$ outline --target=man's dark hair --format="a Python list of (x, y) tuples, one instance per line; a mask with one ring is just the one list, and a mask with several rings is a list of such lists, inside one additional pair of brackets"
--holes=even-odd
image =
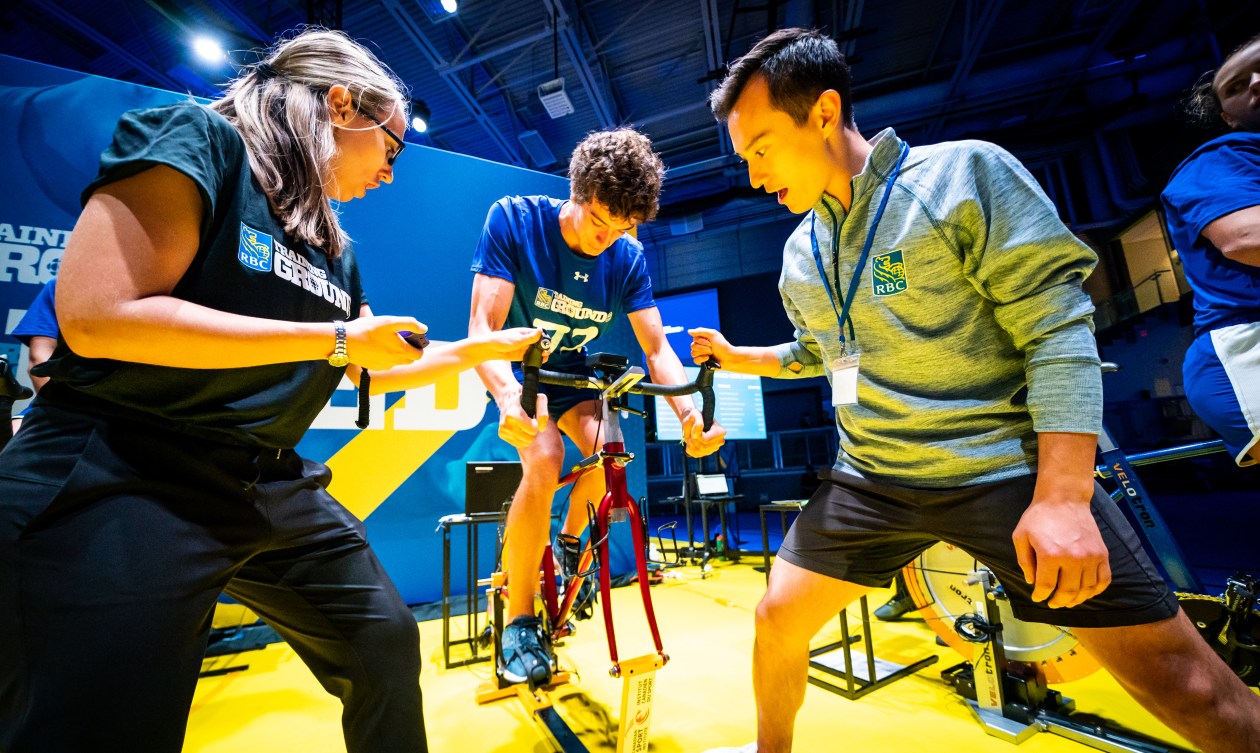
[(651, 221), (657, 214), (665, 167), (646, 136), (630, 128), (593, 132), (577, 145), (571, 156), (568, 173), (571, 183), (571, 196), (578, 204), (597, 200), (607, 206), (610, 215), (614, 218), (634, 220), (641, 224)]
[(785, 112), (800, 126), (807, 121), (809, 112), (823, 91), (833, 89), (841, 98), (843, 125), (854, 126), (851, 98), (851, 79), (849, 67), (834, 40), (817, 30), (790, 28), (776, 31), (762, 39), (746, 54), (730, 65), (726, 77), (710, 97), (710, 106), (717, 120), (726, 121), (740, 95), (755, 75), (762, 75), (767, 79), (771, 102), (776, 108)]

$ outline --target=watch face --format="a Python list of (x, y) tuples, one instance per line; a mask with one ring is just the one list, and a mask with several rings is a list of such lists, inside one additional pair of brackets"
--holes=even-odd
[(331, 366), (339, 368), (347, 366), (349, 363), (348, 355), (344, 354), (334, 354), (328, 357), (328, 362)]

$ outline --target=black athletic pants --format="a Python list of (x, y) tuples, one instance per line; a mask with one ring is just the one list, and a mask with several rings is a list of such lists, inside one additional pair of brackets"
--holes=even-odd
[(179, 753), (216, 599), (224, 591), (259, 614), (300, 655), (326, 689), (344, 702), (343, 725), (349, 753), (414, 753), (427, 750), (421, 710), (418, 631), (414, 619), (365, 540), (363, 525), (326, 492), (330, 471), (287, 450), (264, 450), (230, 446), (58, 407), (45, 400), (34, 407), (17, 437), (0, 455), (0, 753)]

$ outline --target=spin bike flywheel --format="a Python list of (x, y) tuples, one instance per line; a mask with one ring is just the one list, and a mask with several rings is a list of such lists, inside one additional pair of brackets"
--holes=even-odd
[[(945, 543), (940, 543), (928, 549), (902, 571), (910, 594), (929, 626), (953, 649), (970, 661), (976, 644), (966, 642), (954, 631), (954, 622), (960, 616), (976, 612), (971, 596), (972, 588), (964, 582), (971, 572), (984, 566), (961, 549)], [(1020, 621), (1014, 617), (1008, 603), (999, 600), (998, 608), (1003, 628), (1002, 637), (1007, 660), (1028, 664), (1047, 684), (1066, 682), (1085, 677), (1100, 668), (1098, 662), (1086, 652), (1068, 628)]]

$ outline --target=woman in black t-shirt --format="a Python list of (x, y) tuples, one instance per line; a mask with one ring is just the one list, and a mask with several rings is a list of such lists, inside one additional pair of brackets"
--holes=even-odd
[(347, 749), (377, 753), (426, 750), (419, 686), (419, 649), (416, 622), (366, 542), (363, 525), (327, 493), (330, 471), (292, 450), (345, 374), (355, 381), (369, 368), (373, 393), (412, 388), (492, 359), (518, 359), (537, 330), (511, 330), (421, 351), (402, 336), (427, 330), (411, 317), (373, 316), (366, 303), (354, 254), (328, 200), (349, 201), (391, 180), (407, 122), (404, 87), (369, 51), (338, 32), (310, 30), (284, 42), (209, 107), (188, 103), (124, 114), (90, 187), (60, 268), (56, 305), (63, 336), (41, 373), (50, 378), (16, 439), (0, 455), (0, 749), (10, 753), (80, 750), (178, 752), (215, 603), (223, 591), (254, 610), (294, 648), (327, 690), (342, 699)]

